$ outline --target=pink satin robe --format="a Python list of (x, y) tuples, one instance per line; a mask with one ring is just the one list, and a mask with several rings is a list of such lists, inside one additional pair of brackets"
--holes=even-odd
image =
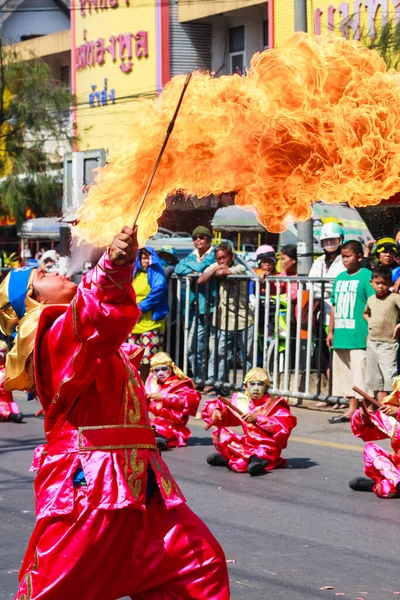
[(4, 391), (4, 383), (6, 370), (4, 365), (3, 367), (0, 367), (0, 421), (7, 421), (10, 414), (19, 414), (20, 412), (19, 408), (17, 404), (13, 399), (12, 392)]
[[(134, 326), (139, 314), (131, 282), (132, 266), (114, 266), (106, 252), (94, 270), (85, 275), (71, 305), (45, 307), (41, 315), (35, 341), (35, 372), (38, 395), (44, 409), (46, 444), (36, 449), (32, 468), (38, 471), (35, 483), (37, 521), (20, 572), (20, 586), (16, 599), (24, 600), (113, 600), (124, 595), (136, 600), (201, 599), (229, 600), (229, 586), (223, 550), (206, 527), (184, 503), (184, 497), (158, 452), (148, 418), (146, 396), (134, 363), (137, 349), (127, 355), (121, 346)], [(87, 485), (74, 487), (73, 477), (80, 466), (83, 470)], [(154, 474), (151, 498), (147, 499), (149, 467)]]
[[(220, 424), (213, 432), (213, 441), (216, 449), (229, 463), (229, 467), (235, 472), (246, 472), (250, 457), (255, 456), (268, 460), (266, 471), (285, 466), (287, 461), (281, 455), (282, 450), (286, 447), (291, 432), (297, 423), (296, 417), (291, 414), (288, 403), (281, 397), (272, 397), (267, 393), (258, 401), (251, 400), (246, 394), (238, 393), (232, 397), (231, 402), (244, 413), (257, 413), (257, 423), (270, 434), (264, 433), (255, 426), (242, 421), (234, 412), (221, 401), (217, 399), (206, 400), (202, 413), (203, 420), (207, 423), (211, 422), (213, 412), (216, 408), (222, 412), (222, 419)], [(227, 428), (241, 425), (244, 434), (237, 433)]]
[[(378, 497), (387, 498), (394, 497), (397, 493), (396, 485), (400, 482), (400, 440), (399, 421), (393, 417), (390, 417), (378, 410), (375, 414), (370, 414), (370, 419), (364, 419), (359, 409), (354, 414), (351, 421), (351, 425), (353, 433), (364, 441), (368, 442), (364, 448), (364, 472), (366, 476), (374, 480), (375, 484), (373, 490)], [(390, 438), (393, 454), (391, 454), (371, 441)]]
[(201, 394), (194, 389), (193, 383), (190, 378), (180, 379), (174, 375), (162, 384), (157, 382), (157, 379), (154, 374), (150, 374), (146, 381), (145, 387), (148, 394), (155, 393), (161, 394), (163, 400), (157, 401), (151, 400), (149, 403), (149, 410), (154, 416), (152, 423), (155, 425), (157, 432), (167, 438), (168, 442), (168, 447), (181, 447), (187, 445), (187, 440), (191, 437), (191, 432), (187, 425), (190, 415), (195, 416), (201, 399)]

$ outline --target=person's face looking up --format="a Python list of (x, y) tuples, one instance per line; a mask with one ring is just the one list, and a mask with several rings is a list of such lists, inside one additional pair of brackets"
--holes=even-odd
[(140, 260), (142, 269), (147, 271), (148, 267), (149, 269), (150, 261), (150, 254), (142, 250)]
[(261, 270), (268, 276), (273, 274), (275, 270), (275, 264), (273, 260), (267, 258), (261, 260), (260, 265)]
[(290, 273), (296, 273), (297, 269), (297, 260), (293, 259), (283, 252), (281, 255), (281, 264), (283, 268), (284, 271)]
[(200, 255), (203, 255), (210, 248), (211, 244), (211, 239), (209, 236), (202, 234), (198, 234), (193, 237), (193, 239), (194, 247), (198, 250)]
[(247, 383), (247, 389), (252, 400), (257, 400), (261, 398), (266, 392), (267, 388), (266, 384), (260, 381), (256, 380), (249, 380)]
[(69, 304), (75, 296), (77, 288), (77, 285), (71, 281), (66, 275), (61, 275), (57, 272), (48, 273), (42, 269), (38, 269), (34, 276), (32, 285), (33, 289), (33, 298), (39, 302), (46, 304)]
[(232, 266), (233, 262), (233, 256), (228, 252), (224, 250), (218, 250), (216, 253), (216, 261), (220, 267), (225, 266), (229, 267)]
[(342, 249), (341, 253), (342, 259), (343, 264), (349, 273), (355, 272), (359, 269), (362, 258), (362, 254), (358, 254), (354, 253), (351, 249)]
[(170, 366), (168, 365), (161, 365), (154, 367), (152, 370), (156, 377), (158, 382), (162, 383), (166, 381), (172, 374), (172, 370)]

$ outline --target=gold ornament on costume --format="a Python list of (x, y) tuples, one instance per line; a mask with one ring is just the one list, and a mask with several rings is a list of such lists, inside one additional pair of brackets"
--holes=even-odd
[(398, 395), (400, 391), (400, 376), (397, 376), (393, 381), (392, 385), (393, 389), (393, 391), (391, 394), (384, 398), (382, 402), (383, 406), (389, 404), (395, 406), (400, 406), (400, 401)]
[(254, 380), (259, 381), (263, 383), (267, 386), (268, 386), (272, 383), (271, 382), (267, 373), (265, 370), (259, 367), (255, 367), (250, 370), (246, 375), (244, 379), (244, 385), (248, 385), (247, 384), (250, 380)]
[(151, 370), (157, 366), (169, 366), (175, 375), (180, 379), (186, 379), (186, 377), (182, 370), (178, 367), (176, 365), (173, 361), (169, 354), (165, 352), (158, 352), (151, 358), (150, 363)]
[(32, 283), (37, 269), (32, 269), (30, 273), (27, 285), (26, 295), (24, 305), (25, 311), (20, 319), (11, 304), (9, 294), (9, 287), (11, 274), (10, 272), (0, 285), (0, 329), (6, 335), (11, 335), (17, 330), (17, 335), (11, 350), (7, 353), (6, 368), (6, 377), (4, 386), (7, 391), (18, 390), (28, 390), (32, 388), (33, 384), (25, 369), (27, 360), (33, 351), (36, 331), (39, 318), (43, 305), (38, 302), (31, 297), (33, 292)]

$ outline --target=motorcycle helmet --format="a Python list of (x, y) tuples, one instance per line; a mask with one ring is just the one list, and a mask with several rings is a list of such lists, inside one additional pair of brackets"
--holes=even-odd
[(392, 238), (387, 237), (379, 239), (376, 243), (376, 248), (375, 252), (377, 256), (384, 251), (394, 253), (397, 257), (398, 255), (398, 247), (394, 239)]
[(261, 245), (256, 251), (256, 258), (259, 265), (263, 259), (268, 259), (274, 262), (274, 265), (276, 265), (277, 259), (276, 254), (272, 246), (268, 245)]
[[(321, 230), (320, 238), (320, 242), (323, 249), (326, 253), (332, 253), (336, 252), (344, 240), (344, 233), (343, 229), (339, 223), (335, 222), (329, 222), (324, 224)], [(339, 243), (333, 241), (340, 239)], [(327, 243), (329, 239), (330, 243)]]

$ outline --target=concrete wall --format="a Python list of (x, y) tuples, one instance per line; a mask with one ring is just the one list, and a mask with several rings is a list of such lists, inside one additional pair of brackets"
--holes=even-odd
[[(36, 6), (42, 8), (44, 5), (43, 0), (26, 0), (18, 7), (18, 11), (25, 11), (12, 13), (4, 20), (4, 14), (0, 33), (3, 39), (7, 43), (12, 43), (19, 42), (22, 36), (51, 34), (63, 30), (69, 29), (70, 25), (70, 19), (60, 9), (56, 10), (37, 12), (32, 11)], [(45, 5), (52, 9), (57, 9), (57, 5), (48, 3)]]

